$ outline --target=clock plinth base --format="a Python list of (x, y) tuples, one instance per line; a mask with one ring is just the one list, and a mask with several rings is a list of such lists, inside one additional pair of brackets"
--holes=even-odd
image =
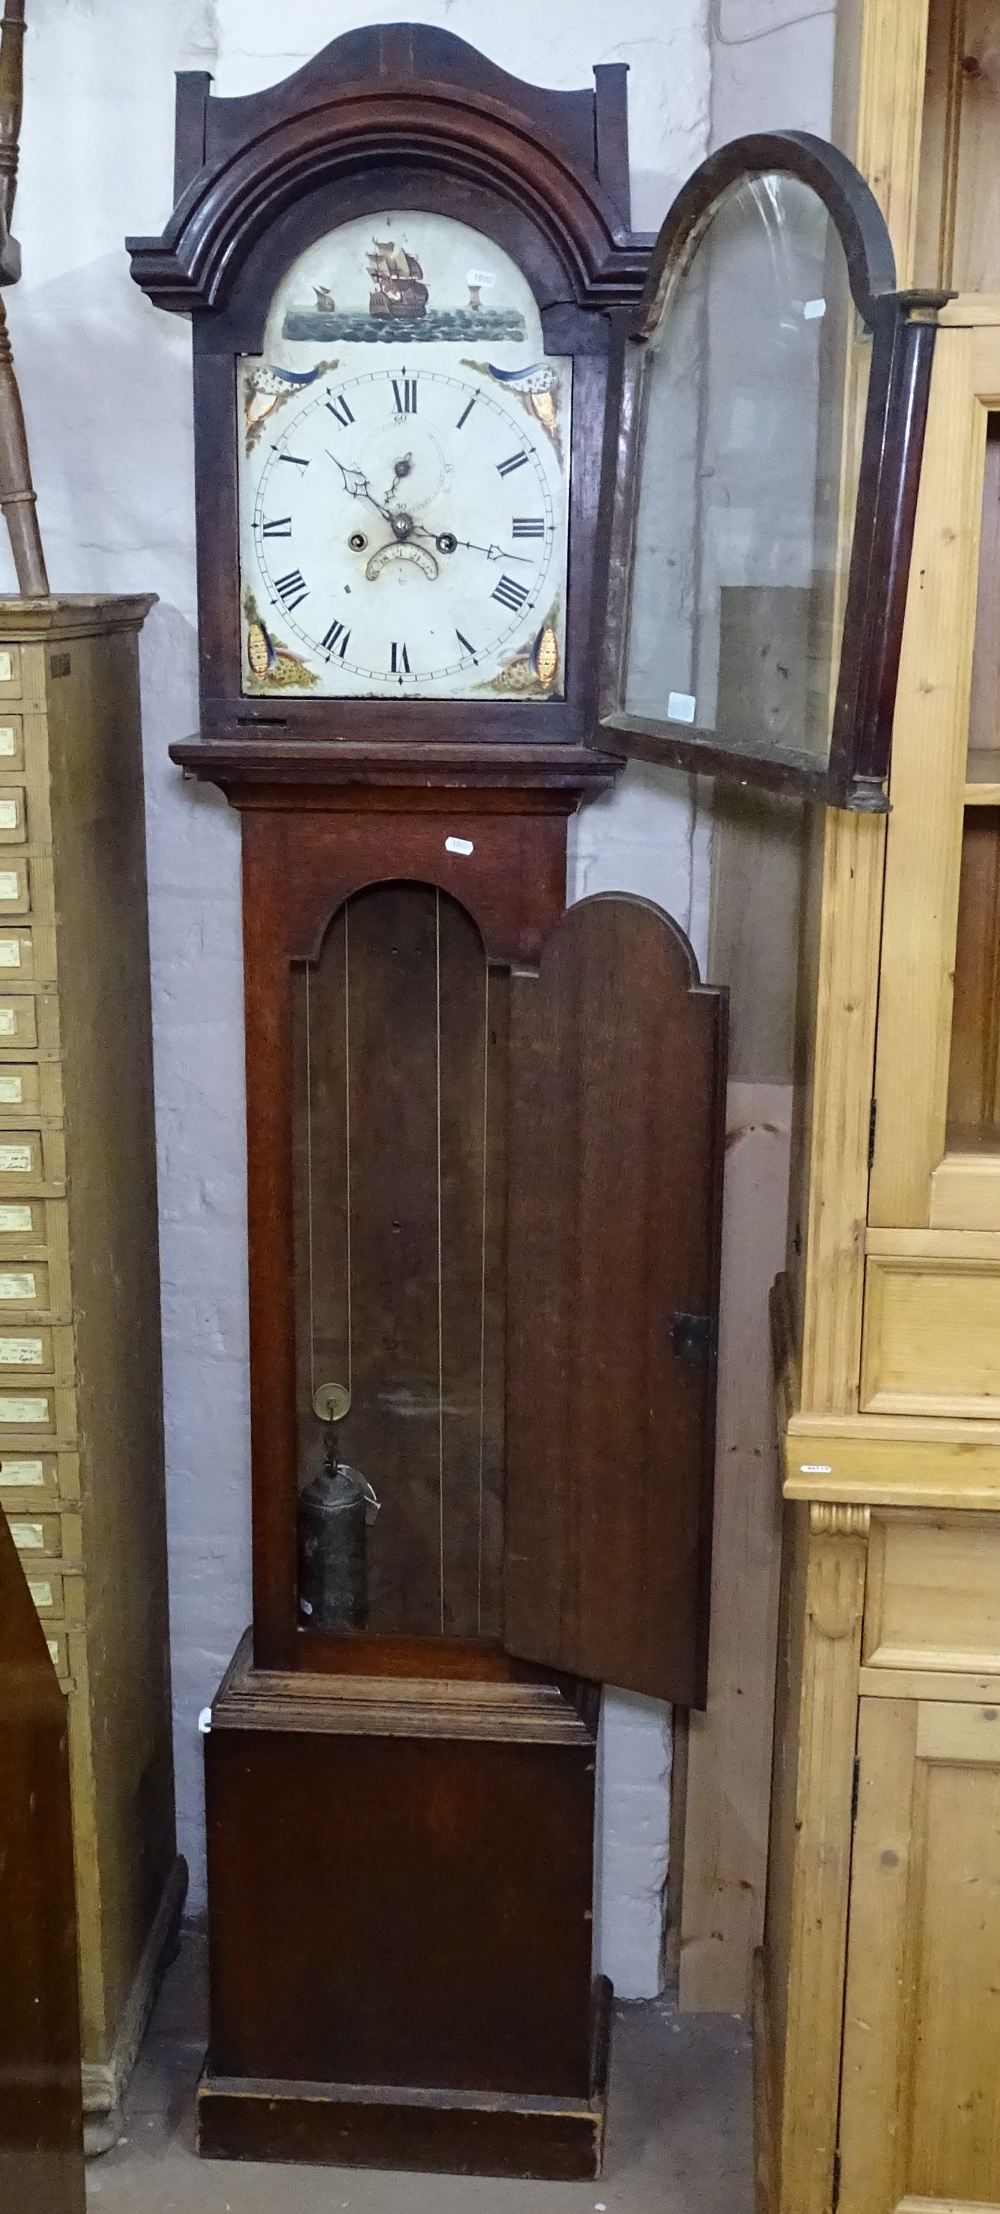
[(610, 1988), (592, 1981), (592, 1853), (596, 1727), (592, 1692), (575, 1701), (537, 1674), (499, 1681), (380, 1678), (256, 1669), (246, 1639), (219, 1690), (206, 1743), (211, 1997), (209, 2058), (199, 2094), (199, 2146), (204, 2155), (573, 2179), (598, 2173), (602, 2142)]
[(202, 2157), (568, 2181), (594, 2180), (601, 2172), (605, 2120), (608, 2041), (612, 1992), (607, 1978), (597, 1978), (593, 1998), (595, 2083), (587, 2101), (505, 2093), (432, 2091), (378, 2086), (222, 2078), (204, 2072), (197, 2092), (198, 2148)]

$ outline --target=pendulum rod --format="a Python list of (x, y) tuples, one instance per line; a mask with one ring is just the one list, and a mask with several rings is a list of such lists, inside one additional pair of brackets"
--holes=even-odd
[(308, 1267), (310, 1403), (315, 1396), (316, 1384), (315, 1338), (314, 1258), (313, 1189), (313, 1116), (311, 1048), (311, 967), (307, 959), (305, 967), (306, 1086), (307, 1219)]
[(489, 962), (484, 951), (484, 1022), (483, 1045), (482, 1114), (481, 1247), (480, 1293), (481, 1297), (479, 1383), (479, 1432), (477, 1540), (477, 1632), (482, 1633), (483, 1534), (484, 1492), (485, 1418), (486, 1306), (486, 1268), (488, 1167), (489, 997)]
[(345, 1253), (346, 1283), (345, 1287), (347, 1354), (347, 1391), (353, 1396), (352, 1230), (351, 1057), (350, 1000), (350, 903), (344, 907), (344, 1042), (345, 1064)]
[(437, 1179), (437, 1340), (438, 1362), (438, 1466), (439, 1492), (439, 1614), (441, 1635), (445, 1630), (445, 1548), (444, 1491), (443, 1303), (442, 1095), (441, 1066), (441, 960), (440, 937), (440, 890), (435, 890), (435, 1024), (436, 1046), (436, 1157)]
[[(344, 1109), (346, 1376), (348, 1405), (353, 1393), (352, 1226), (351, 1093), (349, 905), (344, 908), (344, 957), (343, 980), (344, 1016)], [(305, 963), (306, 1099), (306, 1151), (310, 1396), (315, 1401), (317, 1385), (314, 1236), (313, 1107), (311, 997), (311, 963)]]

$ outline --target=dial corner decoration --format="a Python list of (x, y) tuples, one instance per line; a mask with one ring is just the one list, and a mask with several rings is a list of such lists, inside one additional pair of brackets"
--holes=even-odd
[(302, 253), (279, 284), (267, 316), (263, 356), (239, 358), (242, 687), (244, 694), (550, 701), (564, 696), (571, 361), (545, 354), (538, 308), (522, 271), (486, 237), (447, 216), (385, 214), (351, 219)]

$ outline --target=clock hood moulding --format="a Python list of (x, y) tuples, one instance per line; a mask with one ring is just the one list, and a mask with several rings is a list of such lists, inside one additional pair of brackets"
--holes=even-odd
[(414, 163), (515, 199), (551, 240), (581, 305), (633, 305), (645, 281), (649, 240), (630, 231), (625, 64), (597, 65), (594, 91), (550, 92), (507, 74), (453, 34), (420, 25), (400, 24), (348, 32), (283, 81), (255, 95), (226, 99), (211, 95), (208, 72), (180, 72), (177, 79), (175, 209), (161, 236), (128, 239), (133, 278), (157, 305), (178, 312), (219, 307), (251, 246), (291, 201), (367, 169)]
[[(172, 751), (182, 767), (217, 779), (233, 796), (246, 778), (302, 788), (376, 784), (390, 758), (397, 790), (448, 785), (460, 769), (484, 792), (559, 789), (565, 801), (609, 782), (616, 766), (602, 749), (594, 753), (605, 537), (598, 516), (610, 365), (618, 330), (630, 322), (643, 292), (652, 240), (629, 230), (626, 68), (615, 63), (597, 67), (593, 89), (559, 93), (520, 82), (450, 34), (421, 26), (396, 25), (347, 33), (287, 79), (247, 98), (217, 98), (206, 74), (181, 74), (177, 89), (176, 207), (161, 238), (130, 240), (133, 278), (157, 305), (193, 314), (201, 694), (201, 736)], [(289, 271), (325, 237), (391, 209), (446, 219), (489, 242), (520, 271), (538, 307), (545, 355), (565, 384), (560, 468), (566, 485), (565, 546), (545, 604), (520, 592), (521, 567), (498, 579), (510, 607), (532, 608), (532, 638), (511, 635), (509, 653), (536, 673), (496, 683), (489, 666), (463, 690), (421, 692), (416, 664), (404, 664), (414, 683), (398, 696), (381, 685), (340, 695), (325, 682), (266, 684), (247, 657), (270, 650), (255, 610), (247, 615), (246, 478), (238, 388), (241, 362), (264, 353), (268, 309)], [(482, 538), (506, 544), (495, 528), (465, 530), (444, 518), (439, 554)], [(455, 373), (497, 379), (491, 405), (499, 422), (505, 375), (476, 360), (455, 364)], [(323, 618), (339, 638), (358, 602), (336, 599)], [(474, 656), (480, 643), (459, 610), (454, 635)], [(302, 560), (294, 550), (286, 582), (295, 587)], [(529, 429), (544, 459), (546, 428)], [(282, 636), (283, 668), (298, 648)], [(533, 656), (556, 671), (549, 687)], [(532, 517), (509, 526), (526, 537)]]

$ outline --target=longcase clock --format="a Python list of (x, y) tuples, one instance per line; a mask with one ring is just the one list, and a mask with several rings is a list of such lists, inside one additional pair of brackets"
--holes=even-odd
[(216, 1697), (207, 1748), (212, 2024), (198, 2123), (204, 2153), (584, 2177), (601, 2159), (609, 1991), (592, 1973), (592, 1849), (598, 1685), (608, 1680), (689, 1705), (704, 1698), (724, 1049), (724, 998), (703, 988), (683, 933), (648, 901), (602, 896), (565, 911), (567, 816), (617, 768), (595, 739), (608, 534), (597, 528), (610, 365), (640, 298), (649, 252), (629, 231), (623, 70), (599, 68), (594, 90), (557, 95), (520, 83), (447, 34), (401, 26), (348, 34), (285, 83), (247, 99), (214, 99), (202, 75), (178, 83), (178, 204), (162, 239), (131, 241), (135, 278), (161, 307), (193, 313), (202, 727), (172, 751), (184, 770), (219, 784), (241, 812), (244, 880), (252, 1398), (253, 1623)]

